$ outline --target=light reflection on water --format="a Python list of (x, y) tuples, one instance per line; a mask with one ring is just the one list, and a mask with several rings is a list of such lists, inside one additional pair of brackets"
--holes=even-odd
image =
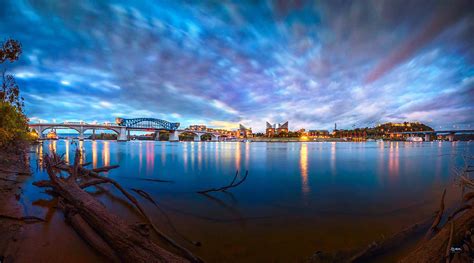
[[(293, 261), (297, 255), (309, 256), (313, 251), (351, 244), (364, 245), (380, 236), (432, 213), (435, 204), (425, 200), (438, 200), (439, 191), (450, 182), (450, 171), (455, 161), (449, 154), (474, 150), (474, 143), (406, 143), (402, 142), (366, 143), (262, 143), (184, 142), (178, 143), (147, 141), (120, 142), (110, 141), (84, 141), (77, 144), (85, 152), (82, 162), (92, 162), (93, 167), (119, 164), (120, 168), (109, 172), (107, 176), (114, 178), (126, 188), (139, 188), (146, 191), (165, 208), (179, 229), (206, 244), (195, 252), (212, 262), (218, 262), (223, 258), (234, 258), (240, 261), (279, 261)], [(72, 161), (76, 145), (66, 140), (46, 142), (35, 149), (32, 160), (46, 152), (54, 151), (65, 156), (66, 160)], [(219, 203), (195, 193), (199, 190), (228, 185), (237, 171), (249, 171), (247, 181), (227, 193), (216, 193), (212, 195)], [(119, 202), (104, 196), (98, 196), (109, 209), (127, 218), (130, 212)], [(48, 197), (29, 184), (25, 189), (25, 196), (30, 200)], [(152, 183), (140, 180), (130, 180), (131, 177), (169, 180), (173, 183)], [(38, 172), (33, 180), (46, 178), (45, 172)], [(160, 222), (159, 214), (153, 213), (156, 221)], [(264, 249), (273, 253), (260, 253)], [(42, 208), (34, 207), (39, 214)], [(301, 244), (294, 240), (304, 240)]]
[(300, 153), (300, 166), (302, 182), (302, 192), (305, 196), (310, 190), (310, 189), (308, 185), (308, 154), (307, 143), (303, 143), (301, 144)]

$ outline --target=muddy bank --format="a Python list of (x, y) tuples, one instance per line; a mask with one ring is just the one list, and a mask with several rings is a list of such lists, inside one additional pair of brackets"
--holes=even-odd
[(0, 234), (0, 257), (1, 261), (10, 262), (14, 260), (19, 251), (19, 245), (22, 233), (26, 225), (30, 223), (35, 223), (35, 219), (25, 217), (22, 206), (19, 202), (22, 191), (22, 184), (31, 174), (29, 170), (28, 153), (28, 144), (21, 144), (9, 148), (0, 150)]

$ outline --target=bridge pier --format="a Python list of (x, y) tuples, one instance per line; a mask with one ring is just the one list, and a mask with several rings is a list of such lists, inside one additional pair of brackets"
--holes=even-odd
[(95, 129), (92, 129), (92, 140), (95, 140)]
[(430, 134), (425, 134), (425, 136), (424, 140), (427, 142), (431, 141), (430, 140)]
[(197, 142), (201, 141), (201, 135), (197, 134), (194, 136), (194, 141)]
[(170, 142), (179, 141), (179, 134), (181, 134), (177, 131), (172, 131), (174, 132), (170, 132), (169, 140)]
[(211, 141), (215, 142), (219, 141), (219, 136), (217, 135), (212, 135), (211, 137)]
[(160, 132), (158, 131), (156, 131), (154, 136), (154, 140), (157, 141), (161, 140), (160, 139)]
[(45, 137), (43, 133), (44, 131), (44, 127), (42, 126), (37, 126), (37, 128), (32, 128), (37, 132), (38, 136), (38, 139), (42, 140)]
[(84, 139), (84, 128), (81, 126), (78, 131), (79, 131), (79, 135), (78, 137), (79, 141), (83, 141)]
[(126, 141), (128, 140), (127, 135), (127, 131), (126, 127), (122, 127), (121, 126), (120, 131), (118, 135), (117, 141)]

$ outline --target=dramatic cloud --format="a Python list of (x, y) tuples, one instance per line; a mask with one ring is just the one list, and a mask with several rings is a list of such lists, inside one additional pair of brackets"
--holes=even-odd
[(89, 1), (63, 2), (18, 0), (2, 3), (0, 30), (3, 38), (12, 37), (22, 42), (24, 50), (20, 61), (7, 66), (16, 76), (26, 101), (27, 114), (34, 120), (62, 121), (66, 120), (111, 121), (116, 117), (153, 117), (180, 122), (184, 125), (199, 124), (230, 128), (240, 123), (262, 131), (266, 121), (279, 122), (290, 120), (290, 129), (305, 128), (309, 129), (330, 128), (337, 122), (339, 127), (365, 126), (387, 121), (421, 121), (437, 127), (474, 125), (474, 18), (472, 1), (292, 1)]

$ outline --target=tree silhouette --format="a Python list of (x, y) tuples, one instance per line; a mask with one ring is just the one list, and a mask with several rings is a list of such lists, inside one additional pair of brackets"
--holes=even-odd
[[(3, 69), (1, 81), (0, 96), (0, 149), (15, 145), (15, 142), (32, 139), (28, 132), (28, 120), (26, 116), (23, 112), (24, 103), (22, 97), (20, 97), (20, 91), (13, 75), (11, 74), (6, 74), (6, 70)], [(9, 39), (4, 42), (0, 42), (0, 65), (7, 61), (11, 63), (17, 60), (22, 52), (21, 44), (17, 41), (12, 39)]]
[(0, 43), (0, 63), (3, 63), (8, 60), (8, 61), (13, 62), (17, 60), (22, 52), (22, 47), (19, 41), (11, 39), (7, 39), (4, 43)]
[[(14, 76), (10, 74), (6, 74), (6, 70), (3, 70), (2, 75), (2, 83), (0, 93), (0, 101), (9, 103), (17, 108), (21, 113), (23, 110), (24, 102), (23, 98), (19, 96), (19, 88), (15, 80)], [(0, 44), (0, 63), (4, 63), (5, 61), (14, 62), (18, 59), (22, 52), (22, 46), (17, 40), (9, 39), (4, 42)]]

